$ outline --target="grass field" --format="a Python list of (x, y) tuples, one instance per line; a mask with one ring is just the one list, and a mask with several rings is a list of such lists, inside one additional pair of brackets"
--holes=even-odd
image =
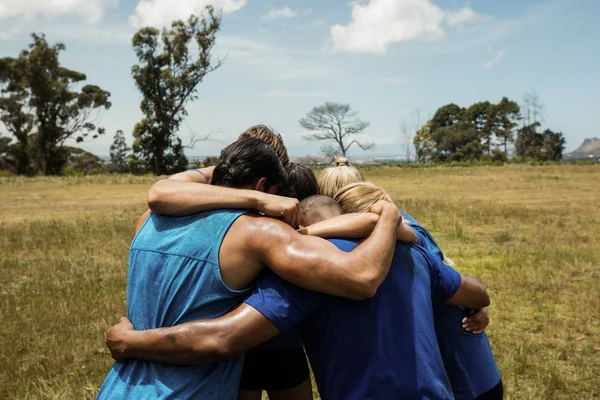
[[(488, 333), (503, 375), (508, 399), (600, 399), (600, 166), (563, 165), (454, 168), (405, 168), (385, 167), (364, 169), (368, 178), (386, 188), (400, 204), (432, 232), (446, 253), (455, 261), (460, 271), (480, 278), (487, 286), (492, 298)], [(135, 218), (145, 209), (145, 194), (155, 177), (97, 176), (74, 178), (0, 178), (0, 362), (0, 399), (93, 399), (112, 361), (104, 345), (104, 330), (125, 314), (127, 255)]]

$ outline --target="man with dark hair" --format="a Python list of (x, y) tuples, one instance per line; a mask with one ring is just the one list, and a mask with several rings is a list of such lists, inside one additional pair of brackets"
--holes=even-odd
[[(259, 272), (266, 266), (285, 279), (312, 290), (357, 299), (373, 296), (389, 270), (400, 216), (396, 207), (391, 205), (380, 209), (381, 218), (372, 235), (351, 253), (342, 252), (325, 240), (301, 235), (283, 222), (238, 210), (224, 209), (180, 217), (168, 217), (153, 213), (140, 223), (131, 247), (128, 276), (128, 317), (139, 330), (173, 326), (200, 318), (216, 318), (226, 313), (242, 301)], [(200, 398), (204, 400), (234, 400), (237, 396), (243, 356), (237, 356), (227, 360), (190, 367), (183, 367), (139, 360), (119, 360), (111, 369), (98, 395), (98, 399), (149, 398)], [(243, 138), (224, 149), (215, 168), (213, 183), (250, 191), (269, 191), (273, 194), (285, 178), (285, 172), (273, 149), (258, 140)]]

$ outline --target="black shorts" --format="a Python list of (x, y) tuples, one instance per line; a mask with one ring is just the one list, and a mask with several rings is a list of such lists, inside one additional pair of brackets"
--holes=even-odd
[(502, 379), (494, 388), (487, 392), (479, 396), (475, 399), (473, 400), (502, 400), (504, 396), (503, 395), (503, 386)]
[(295, 387), (309, 379), (309, 370), (306, 356), (302, 347), (296, 348), (257, 347), (246, 352), (241, 381), (240, 386), (240, 390), (275, 390), (273, 391), (288, 389)]

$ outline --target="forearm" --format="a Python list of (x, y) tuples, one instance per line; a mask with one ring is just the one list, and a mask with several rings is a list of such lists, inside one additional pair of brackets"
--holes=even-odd
[[(357, 239), (367, 237), (371, 235), (380, 217), (377, 213), (358, 213), (356, 214), (347, 214), (320, 222), (306, 227), (299, 232), (303, 234), (325, 238), (344, 238)], [(418, 241), (416, 234), (410, 226), (400, 220), (397, 232), (397, 240), (407, 243), (416, 244)]]
[(221, 317), (210, 320), (200, 320), (186, 323), (172, 327), (140, 331), (129, 330), (118, 329), (123, 321), (111, 328), (107, 333), (107, 344), (114, 358), (135, 358), (143, 360), (183, 365), (192, 365), (220, 360), (232, 357), (265, 341), (279, 334), (278, 330), (265, 316), (248, 304), (243, 303), (236, 309)]
[(361, 213), (359, 214), (347, 214), (336, 217), (305, 227), (302, 233), (323, 238), (351, 238), (355, 239), (367, 237), (371, 234), (379, 219), (379, 215), (372, 213)]
[(177, 216), (189, 215), (205, 211), (228, 208), (241, 209), (254, 209), (256, 207), (260, 193), (256, 191), (235, 189), (203, 184), (173, 180), (160, 180), (152, 186), (148, 195), (148, 205), (150, 209), (158, 213), (166, 215)]
[(125, 347), (124, 358), (134, 358), (149, 361), (183, 365), (192, 365), (217, 361), (229, 357), (229, 353), (218, 343), (225, 341), (225, 334), (213, 320), (192, 322), (168, 328), (162, 328), (143, 331), (130, 331), (124, 339)]

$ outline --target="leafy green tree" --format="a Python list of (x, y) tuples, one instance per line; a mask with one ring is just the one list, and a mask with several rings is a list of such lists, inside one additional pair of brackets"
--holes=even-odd
[(547, 129), (542, 133), (543, 139), (543, 144), (541, 150), (541, 158), (545, 160), (552, 161), (558, 161), (562, 159), (562, 155), (565, 148), (566, 142), (562, 133), (558, 132), (554, 132), (548, 129)]
[(370, 125), (369, 122), (357, 118), (358, 112), (353, 110), (349, 104), (327, 102), (322, 105), (313, 107), (299, 122), (300, 126), (311, 132), (303, 137), (308, 140), (316, 140), (334, 142), (332, 145), (324, 145), (321, 152), (330, 156), (337, 155), (346, 156), (349, 149), (355, 144), (363, 150), (369, 150), (374, 147), (374, 143), (362, 143), (357, 140), (352, 138), (363, 133), (366, 128)]
[(452, 103), (439, 108), (436, 112), (431, 120), (431, 125), (430, 129), (433, 131), (437, 130), (438, 128), (450, 126), (459, 122), (464, 121), (464, 109), (463, 109), (457, 105)]
[(462, 112), (462, 119), (466, 122), (470, 122), (477, 131), (478, 132), (483, 145), (486, 150), (487, 154), (491, 154), (491, 148), (493, 139), (491, 126), (493, 125), (490, 117), (491, 105), (489, 101), (485, 101), (483, 102), (479, 102), (472, 105), (467, 109)]
[(514, 141), (514, 129), (518, 126), (518, 122), (520, 117), (520, 107), (516, 102), (512, 101), (505, 97), (503, 97), (500, 103), (490, 106), (490, 114), (489, 119), (491, 123), (491, 131), (504, 147), (504, 152), (507, 158), (508, 156), (508, 143)]
[(114, 140), (110, 147), (110, 152), (111, 168), (114, 172), (123, 173), (128, 172), (128, 163), (131, 149), (128, 147), (122, 130), (118, 130), (115, 135)]
[(2, 122), (6, 130), (16, 138), (17, 142), (11, 146), (11, 154), (14, 159), (13, 164), (14, 169), (17, 174), (30, 175), (33, 173), (29, 153), (29, 137), (33, 128), (34, 117), (28, 105), (29, 99), (29, 93), (26, 80), (24, 75), (24, 71), (19, 68), (18, 63), (15, 59), (9, 58), (2, 58), (0, 62), (0, 122)]
[(537, 128), (541, 126), (539, 122), (532, 123), (534, 124), (524, 126), (518, 130), (517, 138), (515, 144), (516, 155), (523, 160), (533, 159), (538, 161), (539, 157), (540, 151), (544, 143), (544, 139), (542, 135), (537, 132)]
[(134, 139), (133, 148), (137, 161), (145, 163), (148, 170), (159, 175), (175, 172), (187, 168), (187, 161), (181, 141), (177, 135), (180, 125), (187, 114), (185, 106), (190, 101), (197, 99), (197, 87), (206, 75), (221, 66), (221, 61), (212, 62), (211, 52), (216, 40), (216, 35), (220, 28), (221, 17), (215, 14), (213, 8), (208, 5), (206, 16), (201, 19), (192, 15), (186, 23), (180, 20), (173, 22), (170, 29), (158, 30), (150, 27), (142, 28), (134, 35), (132, 45), (140, 64), (132, 66), (132, 74), (136, 84), (143, 96), (141, 107), (144, 117), (135, 127), (133, 133)]
[[(67, 139), (76, 139), (77, 143), (89, 138), (95, 138), (104, 133), (104, 129), (97, 126), (92, 122), (101, 110), (110, 108), (110, 93), (94, 85), (85, 85), (79, 90), (75, 89), (87, 79), (84, 74), (70, 70), (60, 64), (59, 55), (66, 47), (61, 43), (50, 46), (43, 35), (32, 34), (32, 42), (27, 50), (22, 51), (17, 59), (3, 59), (0, 76), (6, 86), (2, 94), (3, 122), (9, 131), (17, 137), (20, 170), (26, 167), (25, 151), (39, 171), (47, 175), (60, 174), (62, 168), (68, 160), (68, 153), (64, 148)], [(31, 134), (32, 127), (37, 131)]]
[(479, 160), (483, 153), (483, 146), (480, 140), (480, 134), (472, 123), (468, 122), (460, 122), (452, 125), (439, 128), (432, 133), (433, 140), (436, 144), (436, 148), (438, 152), (437, 157), (438, 161), (470, 161)]
[(432, 136), (431, 125), (431, 121), (429, 121), (419, 129), (415, 135), (413, 142), (415, 147), (417, 163), (425, 163), (435, 161), (437, 160), (437, 156), (436, 145)]

